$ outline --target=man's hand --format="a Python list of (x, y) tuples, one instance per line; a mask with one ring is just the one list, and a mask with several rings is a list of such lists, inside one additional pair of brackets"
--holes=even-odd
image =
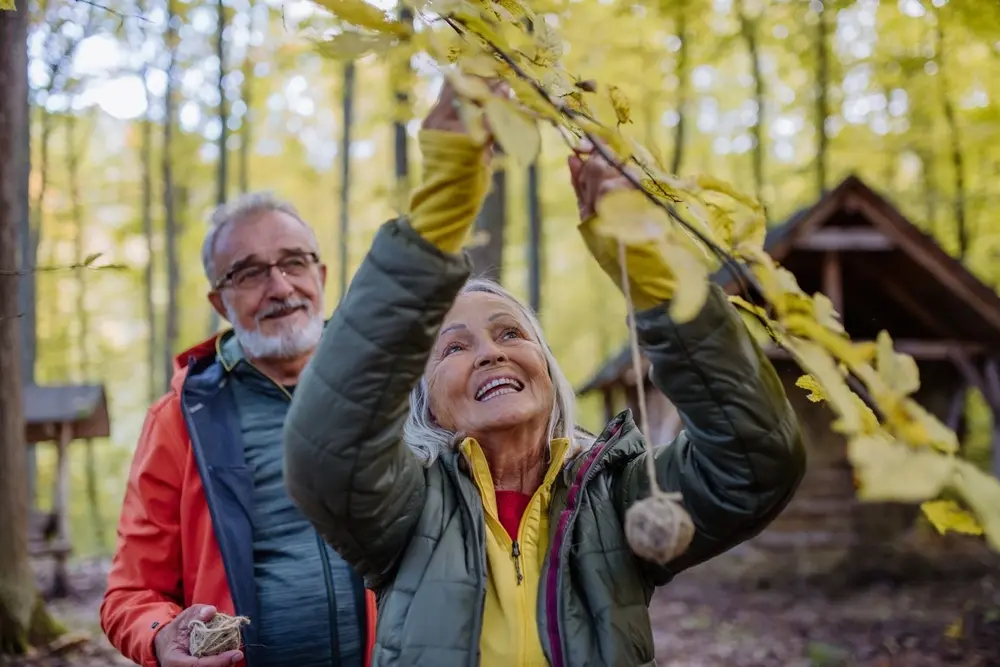
[(190, 621), (199, 620), (206, 623), (214, 617), (217, 610), (213, 606), (196, 604), (184, 610), (158, 632), (154, 639), (154, 650), (160, 667), (227, 667), (243, 659), (242, 651), (228, 651), (217, 656), (198, 658), (191, 656), (189, 651)]

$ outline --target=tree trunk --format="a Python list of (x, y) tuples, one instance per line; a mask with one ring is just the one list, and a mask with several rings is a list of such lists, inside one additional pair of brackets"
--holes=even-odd
[(0, 527), (0, 656), (23, 653), (29, 646), (45, 644), (57, 636), (62, 630), (51, 618), (39, 593), (29, 561), (28, 540), (28, 488), (26, 475), (26, 453), (22, 390), (18, 280), (19, 229), (26, 211), (26, 183), (22, 168), (30, 161), (23, 138), (29, 131), (27, 108), (27, 40), (28, 2), (19, 2), (17, 12), (0, 12), (0, 119)]
[(687, 102), (688, 55), (689, 45), (687, 30), (687, 4), (685, 0), (680, 0), (677, 6), (676, 25), (678, 37), (681, 41), (676, 64), (676, 75), (678, 82), (678, 94), (677, 107), (678, 121), (674, 131), (674, 142), (671, 171), (675, 175), (679, 174), (682, 165), (685, 134), (685, 121)]
[[(78, 378), (82, 383), (92, 380), (91, 360), (89, 353), (90, 334), (89, 319), (86, 303), (86, 269), (83, 265), (86, 256), (85, 239), (86, 218), (82, 205), (79, 181), (79, 168), (83, 149), (77, 145), (76, 132), (76, 116), (71, 113), (67, 116), (66, 132), (68, 180), (72, 221), (75, 231), (74, 246), (76, 313), (77, 324)], [(102, 553), (106, 545), (106, 538), (97, 485), (97, 473), (93, 439), (88, 439), (85, 444), (86, 450), (86, 490), (97, 549)]]
[(756, 119), (751, 129), (754, 140), (752, 155), (753, 174), (757, 199), (766, 210), (763, 193), (764, 183), (764, 153), (763, 138), (765, 94), (763, 76), (761, 69), (760, 56), (757, 41), (757, 27), (755, 19), (751, 19), (746, 15), (743, 0), (737, 0), (737, 10), (739, 17), (742, 36), (746, 44), (747, 50), (751, 63), (752, 75), (755, 87), (754, 98), (757, 109)]
[(142, 121), (141, 156), (142, 179), (141, 184), (141, 212), (143, 232), (146, 244), (147, 256), (144, 277), (144, 304), (148, 330), (147, 345), (147, 397), (150, 404), (156, 400), (158, 392), (156, 363), (158, 333), (156, 312), (153, 297), (154, 283), (154, 259), (155, 253), (152, 209), (153, 205), (152, 178), (153, 122), (151, 118), (151, 108), (152, 98), (148, 85), (148, 70), (144, 67), (141, 73), (147, 107), (146, 114)]
[[(505, 223), (506, 221), (506, 179), (505, 170), (501, 168), (493, 173), (491, 190), (484, 203), (476, 224), (476, 234), (486, 234), (485, 242), (470, 249), (469, 253), (473, 266), (473, 275), (494, 280), (500, 283), (502, 276)], [(497, 153), (501, 154), (498, 147)]]
[(173, 374), (173, 359), (179, 332), (178, 309), (179, 272), (178, 255), (178, 231), (175, 194), (172, 166), (172, 148), (174, 117), (173, 100), (175, 80), (177, 37), (176, 18), (174, 0), (167, 0), (167, 18), (166, 43), (169, 53), (166, 87), (164, 95), (164, 120), (162, 156), (163, 200), (164, 204), (168, 299), (165, 321), (164, 354), (164, 385), (168, 391)]
[(947, 75), (945, 53), (945, 39), (942, 14), (938, 13), (937, 20), (935, 52), (938, 66), (941, 85), (941, 94), (944, 115), (949, 132), (949, 141), (954, 181), (953, 211), (957, 228), (958, 256), (959, 260), (965, 260), (970, 244), (970, 233), (966, 216), (965, 198), (966, 200), (964, 173), (964, 155), (962, 151), (960, 131)]
[(254, 66), (253, 60), (248, 52), (242, 64), (241, 98), (244, 105), (244, 111), (240, 127), (240, 141), (238, 157), (238, 187), (241, 194), (249, 193), (250, 186), (250, 160), (252, 141), (252, 105)]
[(345, 64), (344, 70), (342, 96), (342, 116), (341, 167), (340, 208), (339, 233), (339, 274), (340, 294), (342, 299), (346, 292), (349, 278), (349, 235), (350, 193), (350, 163), (351, 133), (353, 121), (353, 108), (355, 84), (355, 63), (352, 61)]
[[(528, 235), (527, 252), (528, 278), (528, 298), (530, 308), (536, 313), (540, 313), (541, 303), (541, 288), (544, 252), (543, 247), (540, 184), (539, 165), (537, 158), (528, 166), (526, 175), (527, 181)], [(533, 24), (528, 19), (528, 26), (529, 32), (533, 32)], [(651, 125), (651, 114), (647, 114), (647, 124)], [(653, 137), (648, 137), (651, 146)]]
[[(226, 26), (226, 14), (223, 0), (216, 0), (217, 16), (216, 47), (216, 54), (218, 61), (217, 93), (219, 97), (217, 114), (220, 125), (220, 131), (218, 141), (216, 204), (220, 206), (226, 202), (228, 190), (228, 109), (226, 99), (225, 78), (226, 74), (225, 59), (225, 41), (224, 34)], [(209, 335), (215, 334), (218, 330), (220, 322), (219, 314), (212, 307), (210, 310)]]
[(528, 237), (528, 285), (529, 305), (534, 312), (539, 313), (541, 306), (541, 290), (544, 252), (543, 239), (539, 168), (537, 160), (527, 167), (527, 195), (529, 232)]
[(826, 131), (826, 122), (829, 115), (828, 103), (829, 71), (828, 36), (829, 31), (827, 14), (829, 10), (821, 5), (818, 16), (816, 42), (817, 69), (816, 80), (816, 106), (815, 129), (817, 136), (816, 172), (818, 196), (822, 197), (827, 192), (828, 172), (828, 152), (829, 141)]
[[(395, 79), (393, 92), (396, 108), (394, 124), (394, 159), (395, 195), (397, 209), (401, 212), (407, 209), (410, 188), (407, 127), (405, 119), (399, 117), (405, 113), (409, 117), (409, 92), (402, 82), (408, 82), (411, 64), (408, 55), (399, 62), (394, 62)], [(405, 24), (412, 26), (413, 20), (413, 13), (411, 9), (401, 2), (399, 8), (399, 20)]]

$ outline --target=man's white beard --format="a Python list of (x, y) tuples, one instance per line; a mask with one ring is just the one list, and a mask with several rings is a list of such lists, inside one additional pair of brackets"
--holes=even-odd
[[(233, 325), (234, 333), (246, 356), (251, 359), (280, 360), (296, 358), (312, 352), (318, 344), (322, 336), (324, 325), (322, 314), (322, 300), (318, 313), (308, 300), (296, 297), (274, 304), (256, 317), (257, 330), (247, 330), (241, 326), (231, 305), (223, 295), (223, 300), (229, 321)], [(283, 308), (293, 308), (303, 306), (307, 309), (308, 321), (305, 326), (298, 327), (292, 322), (277, 322), (280, 328), (276, 334), (266, 335), (259, 330), (261, 319), (273, 310)]]

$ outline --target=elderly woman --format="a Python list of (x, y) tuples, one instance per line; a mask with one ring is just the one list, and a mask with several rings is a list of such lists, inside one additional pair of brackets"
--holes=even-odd
[[(672, 284), (669, 269), (653, 249), (629, 246), (627, 263), (641, 345), (652, 364), (652, 380), (682, 413), (685, 429), (673, 442), (654, 451), (659, 487), (681, 493), (696, 530), (687, 552), (664, 565), (640, 559), (627, 546), (623, 526), (627, 508), (649, 494), (643, 437), (628, 411), (615, 417), (595, 440), (578, 436), (573, 390), (548, 348), (534, 314), (496, 284), (469, 279), (470, 266), (460, 249), (485, 195), (489, 179), (489, 149), (478, 146), (466, 135), (446, 85), (420, 131), (425, 180), (413, 195), (409, 219), (385, 223), (329, 323), (315, 357), (303, 375), (286, 422), (286, 481), (290, 493), (325, 537), (377, 592), (379, 606), (374, 666), (578, 667), (655, 665), (648, 605), (655, 586), (759, 533), (787, 504), (804, 473), (804, 452), (795, 418), (776, 374), (721, 291), (716, 288), (695, 320), (678, 325), (667, 314)], [(588, 246), (612, 277), (617, 276), (613, 240), (597, 236), (592, 224), (596, 199), (626, 184), (606, 162), (573, 157), (569, 162)]]

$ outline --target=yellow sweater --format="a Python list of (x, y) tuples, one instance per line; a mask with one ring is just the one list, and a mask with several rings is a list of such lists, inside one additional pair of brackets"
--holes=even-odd
[[(561, 439), (551, 442), (551, 463), (541, 486), (533, 495), (522, 517), (518, 530), (517, 549), (499, 520), (494, 486), (485, 455), (476, 440), (468, 438), (460, 446), (481, 496), (486, 520), (486, 555), (488, 575), (481, 645), (481, 666), (486, 667), (547, 667), (538, 632), (536, 605), (539, 584), (549, 536), (548, 514), (552, 485), (562, 465), (569, 441)], [(467, 135), (440, 131), (424, 130), (418, 135), (424, 163), (423, 183), (414, 192), (411, 199), (410, 225), (423, 237), (444, 252), (458, 254), (472, 226), (488, 190), (490, 171), (483, 152)], [(635, 245), (625, 249), (634, 302), (638, 308), (651, 307), (670, 299), (673, 279), (653, 246)], [(615, 282), (619, 284), (616, 241), (595, 235), (591, 219), (581, 224), (581, 231), (593, 255)]]

